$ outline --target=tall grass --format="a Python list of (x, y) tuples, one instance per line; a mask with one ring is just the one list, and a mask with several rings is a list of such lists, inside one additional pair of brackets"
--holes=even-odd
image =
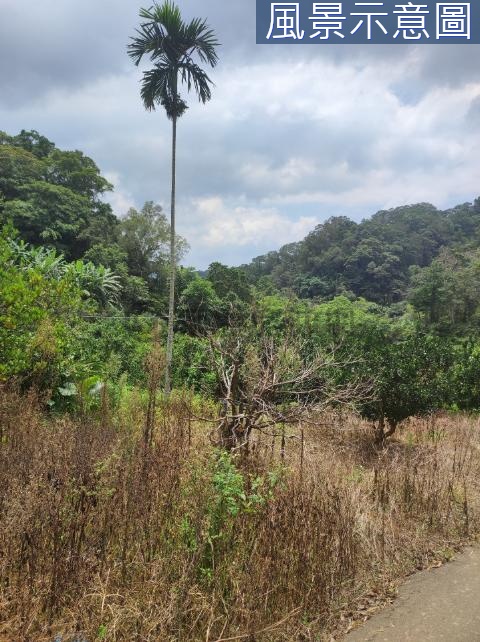
[(136, 392), (121, 400), (114, 410), (105, 398), (101, 409), (76, 418), (46, 416), (34, 395), (24, 396), (2, 389), (0, 407), (0, 639), (11, 642), (124, 641), (319, 640), (369, 609), (375, 598), (387, 595), (396, 579), (443, 556), (472, 537), (477, 528), (479, 455), (478, 421), (465, 417), (440, 416), (429, 420), (412, 420), (384, 450), (374, 449), (369, 427), (353, 416), (325, 416), (284, 439), (261, 435), (246, 459), (221, 452), (211, 444), (211, 424), (191, 420), (191, 398), (178, 396), (155, 404)]

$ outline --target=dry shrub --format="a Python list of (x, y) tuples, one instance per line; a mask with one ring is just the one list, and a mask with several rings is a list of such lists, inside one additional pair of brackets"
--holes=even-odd
[(440, 556), (448, 557), (450, 549), (467, 540), (477, 527), (479, 489), (478, 422), (472, 418), (441, 416), (428, 420), (412, 420), (403, 427), (397, 440), (380, 451), (373, 448), (371, 429), (353, 416), (324, 415), (318, 422), (280, 440), (261, 435), (247, 459), (219, 453), (210, 445), (208, 424), (191, 421), (191, 397), (159, 398), (153, 413), (151, 395), (131, 394), (116, 413), (105, 403), (99, 417), (56, 417), (44, 415), (35, 397), (2, 390), (0, 402), (0, 639), (17, 642), (172, 641), (239, 639), (250, 641), (319, 639), (391, 587), (392, 581)]

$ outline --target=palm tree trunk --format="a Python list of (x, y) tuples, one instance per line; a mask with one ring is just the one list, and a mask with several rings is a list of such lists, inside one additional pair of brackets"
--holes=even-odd
[(172, 164), (171, 199), (170, 238), (170, 281), (169, 304), (168, 323), (167, 346), (165, 381), (165, 392), (168, 396), (171, 391), (171, 368), (173, 357), (174, 325), (175, 289), (176, 262), (175, 223), (176, 187), (176, 147), (177, 125), (177, 118), (174, 114), (172, 121)]

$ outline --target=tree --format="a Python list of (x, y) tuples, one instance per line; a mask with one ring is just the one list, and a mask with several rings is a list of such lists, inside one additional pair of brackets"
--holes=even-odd
[(194, 334), (202, 335), (202, 333), (211, 331), (217, 327), (217, 318), (222, 314), (222, 303), (210, 281), (200, 278), (196, 278), (185, 288), (180, 299), (179, 306), (187, 330)]
[(209, 267), (207, 273), (207, 279), (211, 282), (216, 293), (220, 298), (224, 298), (229, 294), (233, 293), (240, 299), (244, 301), (251, 301), (252, 297), (251, 289), (247, 281), (246, 275), (241, 269), (224, 265), (219, 262), (214, 262)]
[(204, 104), (211, 98), (211, 81), (208, 76), (195, 61), (195, 57), (214, 68), (218, 61), (216, 48), (219, 44), (213, 32), (203, 20), (197, 18), (188, 23), (183, 21), (179, 8), (171, 0), (167, 0), (161, 6), (155, 3), (151, 9), (140, 9), (140, 16), (144, 20), (128, 47), (128, 53), (138, 67), (144, 56), (148, 56), (153, 64), (152, 68), (144, 72), (142, 81), (141, 96), (146, 110), (154, 110), (156, 105), (161, 105), (172, 123), (171, 213), (170, 230), (170, 288), (165, 389), (168, 395), (171, 386), (170, 375), (173, 352), (176, 258), (175, 245), (176, 169), (176, 151), (177, 121), (186, 111), (187, 105), (179, 93), (179, 83), (185, 85), (189, 92), (193, 87), (198, 98)]
[(26, 183), (42, 179), (44, 169), (44, 165), (35, 155), (23, 149), (3, 143), (0, 147), (0, 195), (4, 201), (15, 199), (20, 197), (22, 186)]
[(10, 247), (12, 261), (19, 271), (26, 272), (33, 270), (42, 277), (59, 281), (63, 279), (70, 284), (74, 285), (83, 296), (96, 301), (104, 307), (117, 303), (121, 288), (120, 279), (110, 268), (81, 260), (77, 260), (73, 262), (67, 262), (62, 254), (57, 254), (56, 249), (41, 247), (32, 247), (22, 241), (16, 241), (11, 238), (8, 242)]
[(3, 132), (0, 132), (0, 145), (7, 145), (21, 148), (31, 153), (38, 158), (46, 158), (55, 148), (55, 144), (47, 138), (41, 135), (35, 130), (26, 131), (22, 129), (19, 135), (14, 136), (10, 136)]
[(352, 367), (338, 368), (334, 374), (337, 385), (345, 385), (352, 379), (371, 383), (371, 395), (359, 400), (357, 407), (362, 416), (373, 423), (377, 442), (382, 445), (387, 438), (394, 434), (398, 425), (408, 417), (428, 414), (449, 404), (451, 393), (452, 346), (450, 341), (419, 333), (412, 321), (406, 318), (395, 321), (384, 316), (380, 307), (362, 300), (350, 303), (345, 297), (339, 297), (318, 307), (313, 311), (313, 318), (308, 328), (313, 342), (320, 346), (337, 346), (336, 357), (342, 363), (349, 357), (353, 362)]
[(79, 314), (90, 302), (83, 303), (79, 286), (75, 281), (64, 273), (63, 257), (57, 257), (53, 251), (43, 251), (37, 254), (26, 246), (12, 242), (15, 233), (11, 225), (0, 229), (0, 352), (2, 356), (0, 366), (0, 382), (13, 380), (25, 386), (33, 385), (42, 390), (54, 390), (62, 381), (69, 366), (68, 346), (71, 333), (69, 326), (77, 321)]
[(337, 384), (335, 374), (339, 368), (352, 368), (351, 360), (343, 363), (337, 362), (334, 351), (306, 351), (304, 342), (296, 336), (273, 338), (263, 333), (253, 326), (244, 325), (240, 327), (229, 327), (209, 338), (211, 368), (216, 375), (218, 391), (222, 400), (223, 413), (218, 423), (220, 445), (229, 450), (249, 447), (249, 440), (253, 430), (276, 437), (278, 428), (283, 440), (285, 426), (293, 426), (306, 422), (317, 423), (319, 414), (332, 407), (354, 407), (356, 403), (370, 397), (371, 386), (360, 379), (351, 377), (345, 384)]
[(23, 131), (17, 136), (9, 136), (0, 131), (0, 218), (5, 222), (11, 220), (24, 240), (35, 245), (48, 245), (63, 253), (70, 259), (80, 258), (95, 243), (108, 242), (115, 238), (118, 222), (109, 204), (100, 201), (100, 196), (113, 188), (103, 176), (94, 161), (79, 151), (63, 151), (56, 148), (54, 144), (36, 132)]
[(153, 302), (148, 281), (140, 276), (132, 275), (129, 271), (129, 267), (127, 263), (128, 257), (127, 252), (116, 243), (110, 244), (99, 243), (92, 246), (85, 254), (83, 259), (92, 263), (97, 266), (104, 266), (108, 268), (118, 276), (121, 284), (120, 300), (121, 306), (126, 313), (133, 314), (140, 314), (147, 311), (152, 311), (152, 306)]
[(478, 333), (478, 315), (480, 308), (480, 288), (479, 284), (480, 268), (480, 251), (469, 251), (453, 250), (444, 248), (428, 267), (423, 268), (413, 267), (411, 271), (411, 287), (408, 298), (416, 310), (422, 314), (426, 323), (438, 333), (447, 335), (470, 332)]
[(349, 285), (356, 294), (372, 301), (388, 304), (401, 299), (405, 288), (399, 260), (397, 253), (400, 248), (388, 245), (375, 238), (368, 238), (361, 241), (345, 262), (345, 270)]
[(357, 407), (362, 416), (373, 423), (378, 444), (383, 444), (387, 438), (393, 435), (398, 425), (410, 416), (425, 415), (449, 404), (451, 395), (452, 342), (417, 332), (414, 322), (407, 317), (395, 321), (385, 316), (381, 307), (363, 300), (352, 302), (344, 297), (338, 297), (332, 301), (315, 307), (305, 329), (313, 347), (337, 346), (335, 351), (338, 362), (346, 362), (349, 357), (352, 361), (352, 367), (336, 369), (334, 376), (337, 386), (344, 386), (352, 379), (371, 383), (371, 395), (359, 400)]
[(65, 254), (69, 258), (77, 258), (76, 240), (82, 229), (86, 228), (91, 209), (88, 199), (73, 192), (67, 188), (51, 184), (42, 180), (29, 183), (21, 188), (20, 197), (5, 202), (3, 209), (4, 221), (11, 220), (15, 226), (21, 233), (23, 239), (35, 245), (48, 245)]
[(449, 404), (451, 400), (451, 384), (453, 359), (451, 345), (447, 340), (436, 337), (414, 334), (397, 341), (386, 341), (370, 352), (365, 363), (366, 373), (373, 377), (373, 397), (360, 404), (360, 411), (363, 416), (375, 423), (377, 443), (383, 444), (386, 439), (394, 434), (398, 425), (409, 417), (429, 414)]
[[(153, 308), (163, 313), (164, 304), (163, 297), (166, 287), (168, 267), (168, 250), (170, 235), (170, 227), (161, 207), (149, 201), (138, 211), (132, 207), (120, 224), (119, 246), (127, 255), (126, 261), (129, 273), (134, 276), (141, 278), (147, 283), (152, 295)], [(176, 236), (175, 240), (176, 262), (182, 257), (188, 248), (188, 244), (182, 237)]]

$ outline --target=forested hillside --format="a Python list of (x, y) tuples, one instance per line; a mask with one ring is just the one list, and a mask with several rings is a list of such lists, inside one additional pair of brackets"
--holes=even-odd
[[(276, 293), (324, 302), (342, 294), (350, 299), (361, 298), (385, 306), (409, 301), (433, 324), (458, 327), (474, 320), (478, 301), (477, 272), (480, 259), (480, 197), (472, 203), (464, 203), (444, 212), (427, 203), (407, 205), (379, 212), (357, 224), (345, 217), (333, 217), (316, 227), (303, 241), (289, 244), (256, 258), (239, 269), (230, 269), (215, 263), (204, 275), (214, 288), (197, 283), (190, 294), (203, 300), (198, 313), (208, 315), (206, 308), (218, 308), (220, 304), (213, 296), (235, 295), (242, 300), (249, 300), (251, 287), (268, 294)], [(12, 222), (22, 240), (33, 245), (52, 249), (69, 261), (80, 259), (108, 268), (118, 276), (121, 287), (118, 302), (127, 313), (166, 314), (169, 225), (161, 207), (148, 201), (140, 211), (130, 209), (120, 221), (101, 197), (113, 188), (101, 175), (94, 161), (79, 151), (62, 151), (46, 138), (34, 131), (23, 131), (17, 136), (0, 135), (0, 215), (3, 222)], [(179, 269), (179, 294), (198, 277), (194, 270)], [(183, 257), (188, 246), (184, 239), (178, 238), (178, 257)]]
[(380, 211), (358, 224), (345, 217), (333, 217), (316, 227), (303, 241), (286, 245), (279, 250), (257, 257), (244, 267), (252, 282), (269, 283), (279, 289), (288, 289), (302, 298), (330, 298), (339, 294), (349, 294), (385, 305), (405, 300), (411, 285), (423, 280), (418, 269), (429, 267), (436, 258), (435, 272), (446, 266), (463, 268), (475, 263), (480, 241), (480, 197), (473, 204), (465, 203), (448, 210), (442, 211), (427, 203), (401, 206), (385, 211)]

